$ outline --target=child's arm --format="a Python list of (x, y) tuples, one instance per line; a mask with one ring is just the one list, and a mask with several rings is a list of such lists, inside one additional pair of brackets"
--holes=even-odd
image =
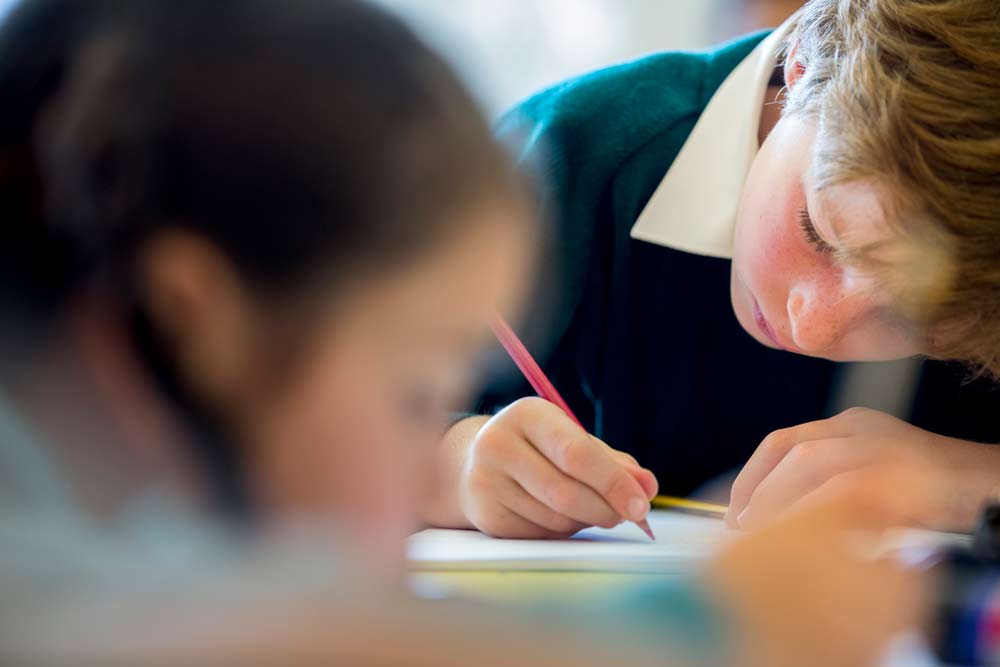
[(922, 477), (911, 487), (894, 490), (909, 499), (912, 523), (934, 528), (969, 530), (982, 504), (1000, 488), (1000, 447), (969, 442), (930, 433), (883, 413), (866, 409), (854, 408), (831, 418), (776, 431), (765, 438), (739, 475), (733, 486), (728, 521), (731, 526), (751, 528), (778, 514), (825, 483), (851, 472), (894, 460), (915, 459), (921, 463)]
[[(600, 367), (604, 346), (601, 329), (572, 324), (580, 321), (580, 311), (602, 307), (599, 304), (585, 303), (587, 294), (602, 294), (589, 283), (594, 253), (603, 252), (610, 223), (600, 212), (614, 209), (613, 215), (632, 225), (646, 198), (613, 196), (619, 167), (655, 136), (672, 137), (680, 147), (704, 101), (701, 98), (703, 64), (692, 54), (665, 54), (583, 76), (541, 92), (508, 113), (499, 124), (498, 136), (516, 147), (520, 161), (537, 177), (546, 223), (552, 223), (538, 288), (523, 319), (526, 339), (547, 374), (585, 425), (593, 426), (594, 394), (584, 389), (580, 376), (597, 376), (582, 367)], [(443, 469), (437, 496), (421, 513), (432, 526), (473, 527), (501, 536), (564, 536), (589, 525), (613, 525), (624, 518), (644, 517), (657, 482), (630, 457), (588, 436), (557, 409), (536, 399), (523, 399), (533, 393), (526, 382), (489, 377), (476, 409), (491, 416), (469, 418), (455, 425), (442, 441)], [(665, 106), (671, 111), (654, 120), (644, 117)], [(641, 517), (628, 504), (642, 504)]]

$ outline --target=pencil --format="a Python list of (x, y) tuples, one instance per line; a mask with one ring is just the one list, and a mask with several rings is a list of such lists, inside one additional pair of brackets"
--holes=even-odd
[(720, 516), (724, 515), (728, 510), (728, 506), (699, 500), (662, 495), (657, 495), (652, 499), (651, 504), (654, 508), (673, 509), (678, 509)]
[[(495, 336), (539, 396), (561, 408), (574, 422), (586, 431), (586, 429), (575, 415), (510, 326), (499, 314), (495, 314), (492, 325)], [(655, 536), (649, 525), (647, 520), (644, 519), (636, 524), (648, 535), (650, 539), (655, 540)]]

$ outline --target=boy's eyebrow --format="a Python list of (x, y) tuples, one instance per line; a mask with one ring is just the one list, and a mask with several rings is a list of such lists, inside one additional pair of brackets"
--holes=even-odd
[[(834, 248), (839, 249), (843, 246), (841, 230), (840, 217), (836, 215), (830, 215), (828, 206), (819, 206), (818, 202), (821, 189), (813, 186), (809, 181), (808, 173), (801, 179), (805, 197), (805, 211), (817, 233), (824, 241)], [(818, 221), (822, 223), (822, 229), (817, 226)]]
[[(810, 211), (814, 221), (822, 223), (822, 231), (832, 238), (826, 239), (829, 243), (848, 256), (868, 253), (878, 248), (886, 246), (895, 236), (888, 222), (889, 212), (879, 197), (878, 188), (859, 182), (853, 182), (817, 187), (811, 183), (811, 175), (807, 172), (803, 179), (803, 186), (807, 194), (807, 203), (811, 203)], [(830, 196), (831, 189), (837, 189), (839, 197)], [(848, 206), (843, 205), (845, 200), (852, 203)]]
[(848, 249), (849, 244), (844, 242), (844, 222), (842, 217), (836, 214), (829, 215), (824, 218), (825, 226), (833, 237), (828, 241), (839, 249)]

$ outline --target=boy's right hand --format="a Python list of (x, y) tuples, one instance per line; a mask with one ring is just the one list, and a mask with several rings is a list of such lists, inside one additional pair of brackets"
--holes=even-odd
[(624, 520), (641, 521), (649, 512), (649, 500), (657, 494), (658, 486), (654, 474), (642, 467), (628, 454), (613, 449), (581, 428), (557, 406), (541, 398), (526, 398), (513, 403), (484, 424), (467, 447), (459, 478), (459, 504), (468, 522), (484, 532), (498, 537), (521, 538), (541, 538), (564, 537), (589, 526), (613, 527)]

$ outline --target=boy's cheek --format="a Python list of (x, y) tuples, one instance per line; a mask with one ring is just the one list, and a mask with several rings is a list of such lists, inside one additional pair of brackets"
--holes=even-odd
[(817, 254), (806, 244), (798, 227), (794, 206), (779, 206), (773, 215), (759, 220), (757, 225), (748, 229), (741, 248), (742, 259), (751, 287), (763, 289), (766, 284), (786, 295), (796, 280), (809, 280), (816, 282), (828, 268)]
[(746, 243), (742, 246), (741, 251), (734, 259), (734, 267), (741, 281), (756, 300), (773, 316), (773, 309), (779, 307), (784, 310), (783, 304), (775, 303), (788, 293), (787, 283), (796, 265), (795, 259), (788, 248), (784, 247), (780, 239), (772, 235), (761, 234), (745, 239)]

